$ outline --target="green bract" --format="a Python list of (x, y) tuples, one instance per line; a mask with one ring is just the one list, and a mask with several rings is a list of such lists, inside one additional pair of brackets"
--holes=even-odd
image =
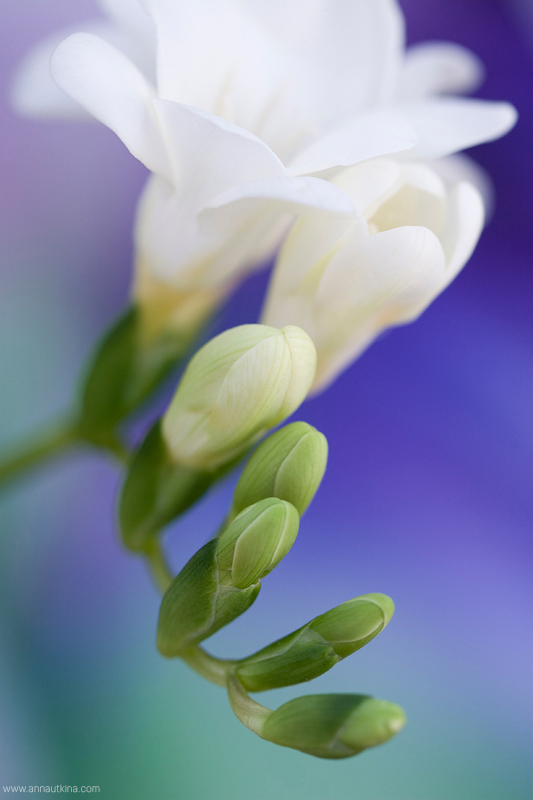
[(83, 437), (95, 443), (105, 442), (110, 432), (126, 416), (141, 405), (184, 356), (191, 345), (196, 329), (188, 333), (168, 332), (153, 341), (145, 341), (140, 328), (140, 315), (137, 308), (131, 307), (113, 326), (101, 341), (92, 359), (83, 382), (79, 429)]
[(290, 549), (297, 535), (299, 520), (297, 510), (289, 503), (271, 497), (243, 511), (218, 539), (211, 540), (198, 551), (174, 580), (164, 596), (161, 607), (158, 628), (157, 645), (163, 656), (172, 657), (210, 636), (245, 611), (254, 601), (260, 589), (260, 581), (277, 565)]
[(365, 695), (349, 694), (330, 695), (324, 694), (301, 697), (288, 702), (269, 715), (263, 723), (260, 736), (279, 745), (293, 748), (318, 757), (336, 759), (354, 756), (366, 749), (386, 742), (402, 729), (406, 721), (404, 711), (395, 704)]
[(238, 679), (247, 691), (260, 691), (287, 686), (310, 680), (324, 673), (341, 660), (365, 645), (381, 632), (391, 619), (394, 609), (393, 601), (384, 594), (369, 594), (352, 599), (317, 617), (306, 625), (240, 662), (236, 672)]
[(154, 426), (133, 458), (121, 493), (119, 507), (119, 520), (123, 542), (132, 550), (142, 551), (167, 523), (184, 512), (204, 494), (214, 481), (220, 478), (224, 471), (208, 472), (175, 464), (171, 459), (167, 448), (161, 436), (161, 425), (159, 421)]
[(325, 472), (328, 450), (326, 437), (305, 422), (295, 422), (284, 427), (267, 438), (252, 455), (242, 473), (235, 491), (232, 514), (237, 514), (245, 507), (266, 497), (278, 497), (293, 503), (301, 517), (307, 508), (318, 488)]
[(261, 325), (244, 325), (226, 331), (213, 339), (196, 353), (186, 370), (162, 423), (163, 437), (174, 462), (200, 470), (213, 470), (239, 456), (270, 428), (276, 426), (295, 411), (305, 398), (314, 377), (316, 362), (315, 348), (310, 338), (299, 328), (290, 325), (282, 330)]

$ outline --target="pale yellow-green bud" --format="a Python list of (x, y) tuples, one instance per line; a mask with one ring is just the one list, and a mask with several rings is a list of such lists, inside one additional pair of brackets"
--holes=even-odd
[(249, 505), (267, 497), (277, 497), (290, 502), (302, 516), (318, 489), (326, 468), (328, 449), (326, 437), (313, 427), (303, 422), (296, 422), (287, 425), (267, 438), (252, 455), (242, 473), (235, 491), (232, 514), (236, 514)]
[(191, 360), (162, 423), (163, 436), (173, 461), (193, 468), (213, 470), (240, 455), (270, 428), (276, 426), (296, 410), (305, 398), (315, 375), (316, 353), (312, 340), (300, 329), (290, 325), (281, 330), (261, 325), (243, 325), (224, 332), (207, 343)]

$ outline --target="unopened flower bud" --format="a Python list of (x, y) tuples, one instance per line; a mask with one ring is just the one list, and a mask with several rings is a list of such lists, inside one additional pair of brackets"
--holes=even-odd
[(162, 423), (163, 437), (174, 462), (198, 469), (213, 470), (240, 455), (269, 428), (278, 424), (295, 411), (305, 398), (313, 380), (316, 366), (316, 351), (310, 339), (300, 328), (289, 326), (281, 330), (261, 325), (244, 325), (226, 331), (208, 342), (191, 360)]
[(362, 647), (380, 633), (390, 620), (394, 611), (394, 602), (385, 595), (376, 593), (357, 597), (317, 617), (306, 625), (240, 662), (236, 670), (237, 677), (246, 690), (256, 692), (295, 684), (314, 679), (328, 670), (341, 660)]
[(374, 638), (386, 627), (394, 612), (394, 602), (388, 596), (378, 593), (373, 593), (358, 597), (344, 603), (316, 618), (309, 624), (310, 628), (329, 642), (337, 654), (342, 658), (346, 657), (362, 647)]
[(271, 498), (256, 504), (240, 514), (221, 536), (208, 542), (190, 560), (174, 580), (163, 598), (159, 618), (157, 644), (162, 655), (172, 657), (210, 636), (248, 609), (259, 593), (261, 580), (277, 565), (290, 549), (298, 532), (299, 517), (295, 508), (286, 502)]
[(323, 694), (300, 697), (286, 703), (265, 719), (260, 735), (271, 742), (323, 758), (338, 759), (356, 755), (366, 749), (386, 742), (404, 727), (406, 720), (404, 712), (398, 705), (382, 700), (378, 700), (366, 695), (347, 694), (331, 695)]
[(247, 506), (267, 497), (277, 497), (290, 502), (302, 516), (317, 491), (325, 471), (328, 451), (327, 441), (324, 435), (305, 422), (295, 422), (284, 427), (267, 438), (252, 455), (242, 473), (234, 493), (233, 514), (237, 514)]
[(231, 584), (238, 588), (244, 588), (266, 576), (282, 559), (288, 553), (294, 542), (299, 528), (299, 514), (292, 504), (274, 498), (267, 498), (242, 511), (218, 539), (217, 559), (219, 568), (222, 574), (229, 573)]

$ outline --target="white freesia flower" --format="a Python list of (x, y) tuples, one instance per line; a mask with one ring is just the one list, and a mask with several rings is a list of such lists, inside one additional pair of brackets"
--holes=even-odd
[(377, 159), (343, 170), (333, 182), (349, 195), (360, 212), (359, 218), (349, 223), (324, 218), (319, 221), (303, 217), (297, 222), (283, 245), (272, 280), (263, 316), (263, 323), (275, 326), (294, 324), (305, 330), (316, 344), (318, 362), (313, 391), (324, 390), (385, 328), (413, 321), (454, 278), (470, 257), (482, 230), (484, 215), (482, 198), (473, 185), (463, 181), (448, 188), (439, 175), (425, 163), (408, 163), (385, 159)]
[(74, 34), (59, 46), (52, 57), (52, 71), (57, 83), (101, 121), (117, 133), (131, 151), (153, 172), (141, 199), (136, 229), (137, 259), (136, 295), (141, 309), (147, 310), (152, 332), (168, 324), (193, 325), (230, 287), (235, 275), (271, 251), (295, 212), (308, 207), (350, 216), (354, 206), (346, 195), (328, 182), (311, 177), (292, 177), (270, 147), (245, 129), (209, 112), (160, 98), (131, 61), (105, 41), (89, 33)]
[[(514, 123), (514, 110), (507, 104), (448, 97), (477, 88), (483, 73), (478, 60), (464, 48), (448, 43), (419, 44), (404, 53), (404, 26), (401, 12), (395, 0), (168, 0), (99, 0), (111, 21), (81, 26), (86, 30), (95, 31), (131, 59), (152, 84), (157, 80), (158, 97), (194, 106), (226, 118), (262, 138), (295, 174), (308, 174), (330, 166), (349, 165), (369, 157), (416, 147), (416, 157), (438, 157), (502, 135)], [(58, 96), (51, 100), (52, 84), (44, 91), (50, 54), (60, 35), (38, 46), (23, 63), (15, 88), (15, 101), (29, 113), (47, 113), (68, 113), (65, 105), (60, 109)]]
[[(308, 207), (336, 214), (350, 214), (350, 207), (331, 183), (307, 176), (331, 177), (335, 170), (385, 155), (400, 154), (411, 159), (436, 159), (502, 135), (513, 125), (516, 114), (511, 105), (449, 96), (475, 88), (482, 73), (477, 59), (459, 46), (441, 43), (419, 46), (404, 53), (403, 17), (395, 0), (173, 0), (104, 0), (112, 20), (100, 38), (90, 33), (73, 34), (56, 49), (51, 62), (54, 81), (73, 99), (116, 132), (133, 154), (154, 173), (141, 201), (136, 232), (138, 258), (135, 292), (153, 326), (186, 324), (206, 313), (245, 271), (271, 253), (293, 216)], [(43, 45), (23, 68), (16, 89), (20, 107), (42, 113), (48, 101), (51, 113), (60, 109), (45, 94), (38, 72), (48, 45)]]

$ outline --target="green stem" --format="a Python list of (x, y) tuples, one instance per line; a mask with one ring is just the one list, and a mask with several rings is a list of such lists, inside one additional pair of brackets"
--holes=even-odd
[(263, 726), (266, 720), (273, 712), (269, 709), (253, 700), (248, 694), (238, 679), (235, 674), (230, 674), (227, 681), (228, 696), (233, 711), (238, 719), (248, 728), (257, 735), (262, 737)]
[(154, 538), (148, 542), (143, 551), (148, 567), (154, 582), (163, 594), (166, 592), (172, 582), (173, 577), (160, 543), (158, 539)]
[(199, 646), (195, 646), (186, 651), (181, 652), (179, 657), (201, 676), (211, 682), (215, 684), (223, 687), (227, 686), (229, 676), (238, 662), (230, 660), (219, 659), (212, 656), (205, 651)]
[(0, 483), (16, 478), (25, 471), (35, 468), (44, 462), (58, 455), (66, 449), (75, 445), (79, 440), (77, 423), (70, 418), (54, 425), (34, 442), (14, 453), (6, 459), (0, 462)]

